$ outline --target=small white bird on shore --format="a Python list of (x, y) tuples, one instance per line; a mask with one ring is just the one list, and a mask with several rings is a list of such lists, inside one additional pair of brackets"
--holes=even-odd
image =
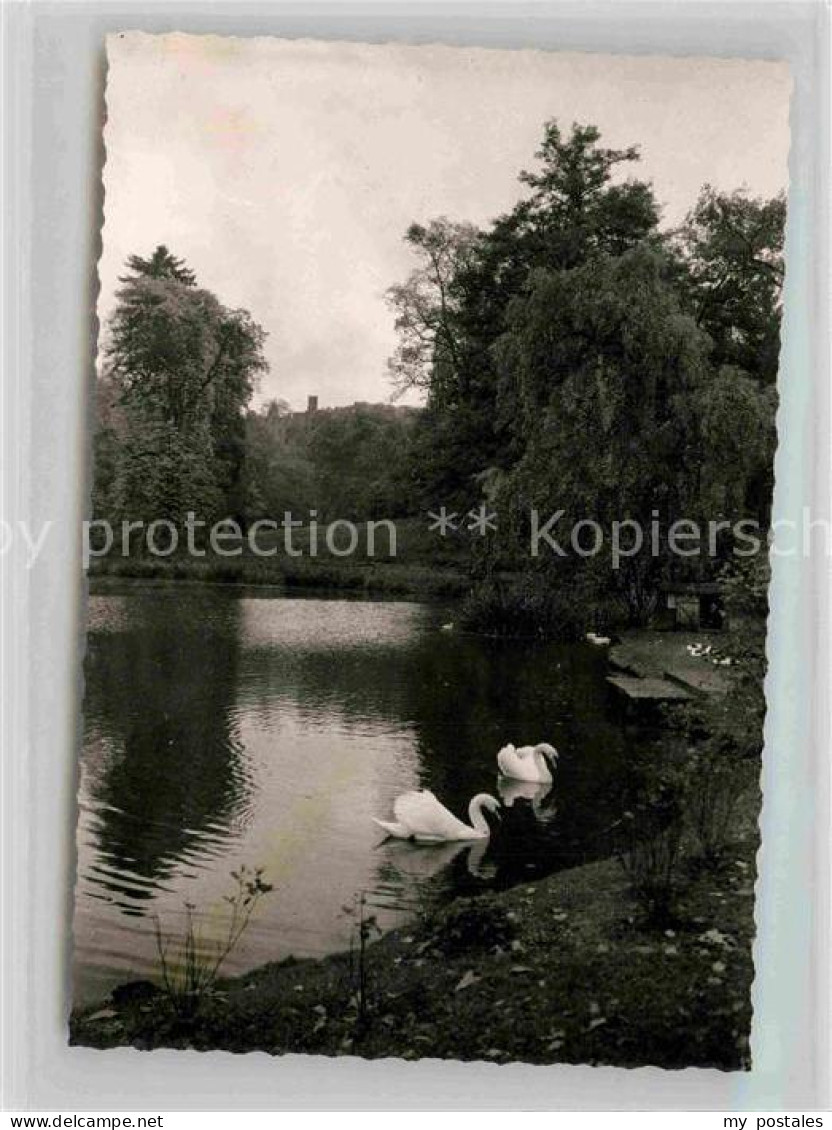
[(547, 743), (543, 742), (536, 745), (517, 748), (510, 742), (497, 753), (497, 761), (500, 772), (507, 777), (526, 782), (550, 784), (553, 780), (550, 765), (555, 768), (559, 755), (556, 749)]
[(692, 657), (701, 658), (709, 658), (712, 651), (712, 645), (708, 645), (706, 646), (704, 642), (698, 642), (692, 645), (688, 644), (686, 648), (688, 652)]
[(395, 821), (374, 820), (388, 835), (398, 839), (410, 839), (424, 843), (434, 843), (486, 839), (490, 836), (491, 830), (483, 814), (486, 810), (497, 814), (501, 804), (490, 794), (477, 794), (471, 801), (468, 809), (470, 825), (466, 824), (446, 808), (429, 790), (407, 792), (396, 799), (393, 806)]

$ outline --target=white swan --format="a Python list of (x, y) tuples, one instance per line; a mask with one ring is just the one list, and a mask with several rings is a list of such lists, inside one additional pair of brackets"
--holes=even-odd
[(497, 813), (500, 806), (495, 798), (487, 794), (477, 794), (470, 802), (468, 811), (471, 824), (467, 825), (451, 813), (429, 790), (407, 792), (396, 799), (393, 806), (395, 821), (373, 820), (389, 835), (398, 839), (411, 839), (421, 842), (439, 842), (487, 839), (490, 835), (490, 829), (483, 814), (484, 809)]
[(548, 743), (539, 743), (535, 746), (515, 748), (513, 744), (506, 745), (497, 753), (497, 761), (500, 771), (504, 776), (523, 781), (539, 783), (551, 783), (553, 779), (547, 760), (554, 766), (559, 756), (556, 750)]

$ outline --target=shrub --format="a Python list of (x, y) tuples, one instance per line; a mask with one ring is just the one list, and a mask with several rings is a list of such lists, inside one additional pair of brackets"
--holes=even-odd
[(476, 631), (503, 637), (523, 637), (554, 638), (572, 640), (580, 638), (586, 628), (586, 616), (575, 600), (568, 596), (547, 588), (537, 577), (530, 577), (514, 582), (489, 579), (477, 585), (465, 600), (460, 611), (459, 622), (463, 630)]
[(353, 916), (354, 923), (350, 939), (349, 979), (351, 991), (351, 1003), (355, 1009), (355, 1023), (357, 1032), (361, 1034), (368, 1026), (371, 1010), (371, 987), (369, 973), (368, 946), (374, 937), (379, 935), (381, 931), (375, 915), (366, 914), (367, 900), (366, 892), (362, 891), (354, 899), (353, 905), (342, 907), (345, 914)]
[(736, 765), (729, 759), (710, 748), (692, 756), (688, 766), (688, 781), (686, 808), (688, 822), (696, 844), (695, 860), (709, 868), (719, 867), (730, 843), (736, 809), (743, 792), (736, 784)]
[(625, 812), (619, 828), (618, 858), (629, 879), (631, 890), (649, 926), (665, 925), (673, 920), (678, 889), (678, 873), (682, 855), (683, 809), (685, 790), (684, 773), (677, 767), (661, 767), (644, 775), (633, 805)]
[(226, 932), (221, 942), (211, 949), (205, 949), (200, 940), (194, 917), (194, 904), (185, 903), (186, 921), (184, 935), (176, 941), (164, 935), (158, 917), (155, 922), (156, 941), (163, 990), (171, 1007), (180, 1020), (192, 1020), (198, 1013), (204, 999), (212, 990), (219, 976), (221, 968), (242, 937), (261, 898), (274, 888), (263, 880), (261, 867), (251, 872), (244, 866), (230, 874), (237, 884), (232, 893), (223, 898), (230, 908)]
[(461, 955), (474, 950), (490, 949), (509, 946), (515, 934), (515, 928), (506, 910), (492, 898), (485, 896), (451, 908), (442, 918), (437, 932), (432, 941), (433, 946), (447, 956)]

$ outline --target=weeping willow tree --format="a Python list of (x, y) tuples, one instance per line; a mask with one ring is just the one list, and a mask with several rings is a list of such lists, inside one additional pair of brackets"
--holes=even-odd
[[(499, 531), (479, 545), (471, 571), (491, 579), (499, 571), (528, 574), (544, 597), (561, 596), (564, 614), (599, 594), (623, 600), (633, 620), (646, 618), (661, 581), (685, 562), (672, 558), (666, 533), (658, 550), (619, 562), (584, 557), (572, 571), (561, 561), (529, 560), (530, 511), (564, 511), (562, 529), (588, 518), (605, 527), (626, 521), (647, 531), (656, 517), (665, 532), (678, 519), (731, 524), (748, 515), (765, 525), (769, 513), (774, 445), (775, 388), (785, 207), (782, 196), (766, 201), (706, 188), (679, 229), (662, 232), (652, 186), (637, 177), (638, 148), (606, 148), (596, 126), (575, 124), (569, 132), (549, 121), (533, 167), (520, 173), (521, 197), (511, 210), (480, 230), (443, 219), (411, 226), (406, 237), (418, 261), (407, 282), (389, 291), (400, 339), (390, 366), (397, 384), (422, 389), (428, 402), (413, 439), (413, 479), (426, 507), (476, 508), (485, 496), (500, 516)], [(703, 559), (691, 568), (706, 572), (719, 563)], [(730, 535), (718, 545), (721, 556), (730, 551)]]

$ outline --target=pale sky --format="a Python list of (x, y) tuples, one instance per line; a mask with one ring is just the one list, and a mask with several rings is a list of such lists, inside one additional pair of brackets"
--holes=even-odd
[(533, 166), (545, 119), (556, 118), (567, 131), (573, 120), (600, 126), (603, 145), (641, 147), (642, 160), (630, 173), (652, 181), (667, 226), (681, 219), (706, 181), (729, 190), (745, 185), (756, 195), (769, 196), (787, 186), (789, 73), (786, 64), (756, 61), (609, 56), (535, 52), (128, 33), (108, 39), (105, 208), (99, 316), (107, 318), (126, 258), (166, 243), (226, 305), (246, 308), (269, 334), (266, 350), (272, 372), (264, 376), (255, 402), (278, 396), (300, 409), (314, 392), (323, 406), (390, 399), (386, 360), (395, 347), (394, 319), (383, 298), (387, 287), (405, 278), (414, 263), (401, 238), (410, 223), (442, 216), (482, 224), (509, 209), (519, 197), (518, 170)]

